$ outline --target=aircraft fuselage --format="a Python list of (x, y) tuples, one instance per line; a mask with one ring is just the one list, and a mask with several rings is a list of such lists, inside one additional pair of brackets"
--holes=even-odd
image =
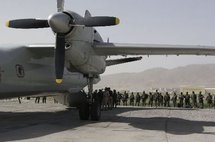
[[(84, 88), (87, 84), (87, 78), (83, 76), (88, 74), (97, 75), (101, 74), (105, 71), (106, 65), (105, 61), (106, 57), (102, 56), (98, 56), (94, 51), (92, 46), (94, 42), (103, 42), (101, 37), (97, 31), (93, 28), (89, 27), (75, 27), (66, 37), (66, 41), (67, 45), (66, 50), (65, 67), (63, 83), (59, 85), (55, 83), (54, 51), (52, 56), (38, 59), (33, 58), (32, 55), (25, 46), (8, 46), (0, 47), (0, 98), (7, 98), (28, 95), (32, 95), (43, 92), (61, 92), (66, 91), (73, 92), (77, 92)], [(98, 83), (98, 80), (94, 81)]]

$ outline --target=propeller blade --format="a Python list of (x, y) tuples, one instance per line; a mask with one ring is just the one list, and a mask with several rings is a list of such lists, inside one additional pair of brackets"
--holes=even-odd
[(65, 55), (65, 37), (63, 35), (57, 34), (56, 37), (56, 44), (55, 59), (55, 67), (56, 79), (56, 83), (58, 84), (62, 83), (63, 75), (64, 71)]
[(19, 19), (15, 20), (12, 20), (7, 22), (6, 25), (7, 27), (14, 28), (25, 29), (29, 29), (34, 28), (32, 29), (39, 28), (45, 28), (49, 27), (48, 21), (47, 20), (33, 19)]
[(60, 12), (64, 11), (64, 0), (57, 0), (57, 11)]
[(119, 18), (113, 17), (106, 17), (102, 16), (98, 16), (96, 17), (87, 17), (82, 19), (82, 20), (75, 22), (75, 24), (79, 25), (83, 25), (87, 27), (103, 26), (109, 26), (118, 25), (120, 22)]

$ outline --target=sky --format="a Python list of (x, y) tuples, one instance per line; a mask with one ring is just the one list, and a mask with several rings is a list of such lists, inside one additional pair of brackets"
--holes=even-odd
[[(174, 44), (197, 45), (208, 45), (215, 46), (215, 8), (214, 10), (215, 0), (134, 0), (65, 0), (65, 9), (71, 10), (83, 15), (87, 8), (93, 16), (114, 16), (119, 17), (122, 22), (118, 26), (97, 28), (104, 40), (110, 39), (110, 42), (123, 43), (141, 43), (164, 44)], [(0, 44), (21, 44), (44, 43), (54, 43), (54, 36), (51, 29), (30, 30), (24, 30), (10, 29), (5, 27), (5, 22), (10, 19), (29, 18), (38, 18), (47, 19), (48, 16), (56, 12), (56, 0), (1, 0), (0, 11)], [(185, 66), (191, 64), (206, 64), (215, 63), (215, 57), (195, 56), (148, 56), (144, 56), (141, 61), (110, 67), (108, 67), (104, 75), (125, 72), (140, 72), (151, 68), (162, 67), (171, 69), (180, 66)]]

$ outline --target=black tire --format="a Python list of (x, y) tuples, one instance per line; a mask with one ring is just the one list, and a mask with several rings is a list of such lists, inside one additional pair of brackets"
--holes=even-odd
[(101, 106), (98, 102), (94, 102), (93, 104), (92, 102), (91, 109), (91, 120), (94, 121), (99, 121), (101, 117)]
[(79, 114), (80, 120), (88, 120), (89, 118), (89, 103), (85, 102), (86, 103), (82, 103), (79, 107)]

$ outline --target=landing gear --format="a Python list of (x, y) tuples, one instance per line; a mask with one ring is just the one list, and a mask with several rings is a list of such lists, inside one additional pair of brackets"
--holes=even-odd
[(79, 114), (80, 120), (88, 120), (89, 118), (89, 103), (87, 102), (85, 102), (81, 104), (79, 108)]
[(98, 98), (95, 96), (93, 96), (93, 81), (94, 77), (88, 77), (88, 99), (89, 97), (88, 101), (82, 103), (79, 108), (79, 115), (81, 120), (88, 120), (90, 115), (91, 120), (96, 121), (100, 120), (101, 114), (101, 104), (99, 102)]
[(98, 99), (97, 96), (93, 96), (93, 81), (94, 77), (88, 77), (88, 88), (89, 94), (88, 92), (89, 97), (90, 111), (91, 120), (96, 121), (100, 120), (101, 114), (101, 104), (100, 104)]
[(101, 107), (99, 103), (97, 102), (95, 102), (91, 104), (91, 120), (95, 121), (99, 121), (101, 116)]

